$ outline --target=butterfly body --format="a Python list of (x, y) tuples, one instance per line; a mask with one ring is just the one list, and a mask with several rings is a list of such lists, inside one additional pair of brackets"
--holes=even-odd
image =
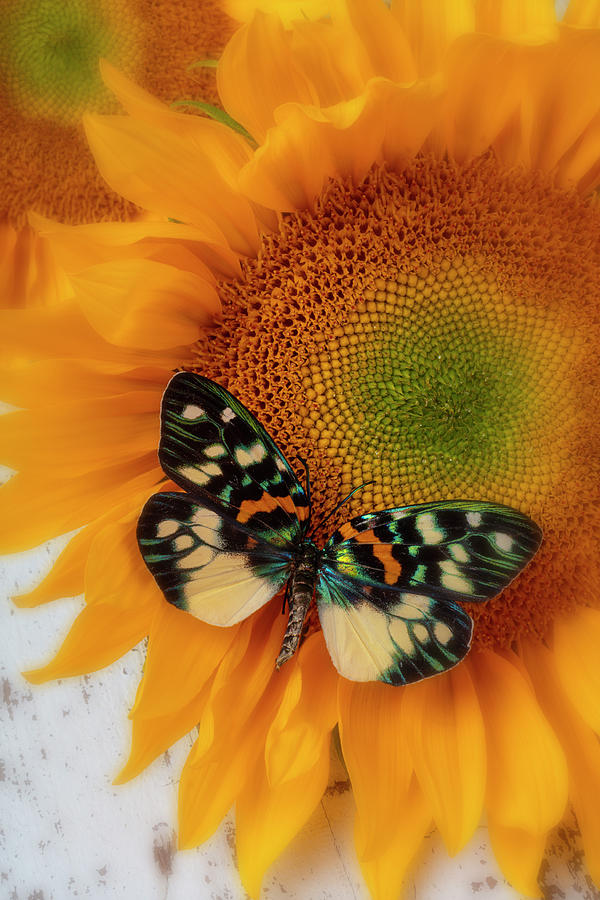
[(231, 626), (247, 618), (285, 588), (290, 615), (276, 667), (280, 666), (296, 652), (309, 606), (314, 598), (328, 651), (340, 674), (352, 680), (407, 684), (445, 671), (458, 663), (470, 649), (473, 623), (458, 601), (482, 602), (499, 594), (533, 557), (541, 541), (541, 529), (526, 516), (510, 507), (479, 501), (444, 501), (388, 509), (357, 516), (336, 530), (322, 548), (317, 547), (310, 529), (310, 492), (302, 487), (287, 459), (257, 419), (228, 390), (196, 373), (176, 373), (167, 386), (162, 402), (159, 456), (164, 471), (181, 490), (155, 494), (145, 504), (138, 523), (138, 543), (145, 562), (168, 601), (212, 625)]
[(320, 550), (311, 539), (304, 539), (298, 546), (294, 560), (292, 572), (288, 584), (289, 617), (280, 652), (276, 661), (277, 669), (293, 656), (298, 646), (301, 637), (304, 621), (315, 592), (320, 562)]

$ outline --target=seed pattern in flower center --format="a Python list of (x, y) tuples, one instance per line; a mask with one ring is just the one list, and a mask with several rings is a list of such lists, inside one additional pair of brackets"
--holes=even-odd
[(598, 367), (600, 328), (596, 311), (600, 296), (600, 216), (594, 207), (530, 174), (503, 171), (490, 155), (462, 167), (429, 158), (417, 158), (400, 174), (374, 168), (362, 185), (328, 184), (314, 210), (283, 216), (278, 233), (265, 235), (258, 259), (245, 261), (243, 280), (222, 283), (223, 321), (197, 344), (197, 370), (225, 385), (255, 412), (292, 461), (299, 452), (310, 461), (316, 514), (329, 511), (344, 494), (370, 480), (338, 514), (337, 523), (366, 511), (435, 500), (476, 499), (506, 503), (530, 515), (544, 530), (543, 547), (526, 571), (496, 600), (468, 609), (476, 622), (475, 643), (488, 646), (509, 646), (522, 635), (545, 636), (556, 612), (598, 602), (600, 578), (597, 538), (600, 528), (600, 387)]
[[(436, 275), (423, 269), (413, 274), (399, 273), (394, 280), (378, 281), (331, 338), (322, 341), (323, 349), (312, 356), (303, 381), (307, 396), (306, 424), (321, 453), (342, 461), (342, 492), (366, 481), (376, 481), (373, 488), (366, 487), (361, 501), (377, 507), (390, 501), (386, 483), (394, 496), (407, 503), (419, 502), (424, 494), (436, 498), (481, 496), (487, 490), (504, 503), (524, 504), (523, 485), (526, 472), (535, 480), (537, 492), (545, 492), (560, 480), (564, 456), (544, 452), (549, 428), (555, 427), (557, 443), (574, 396), (564, 385), (565, 370), (578, 351), (574, 334), (562, 331), (545, 311), (520, 305), (502, 295), (494, 278), (479, 271), (474, 258), (442, 260)], [(547, 362), (548, 377), (543, 395), (537, 388), (539, 359)], [(549, 421), (548, 398), (555, 418)]]
[(99, 58), (108, 56), (117, 63), (131, 57), (135, 51), (134, 40), (137, 24), (133, 24), (130, 11), (115, 8), (112, 3), (78, 0), (74, 3), (61, 0), (22, 0), (18, 3), (8, 2), (0, 16), (0, 39), (5, 50), (2, 75), (11, 95), (11, 101), (25, 113), (63, 123), (75, 122), (85, 110), (110, 111), (118, 109), (111, 94), (103, 85), (98, 67)]

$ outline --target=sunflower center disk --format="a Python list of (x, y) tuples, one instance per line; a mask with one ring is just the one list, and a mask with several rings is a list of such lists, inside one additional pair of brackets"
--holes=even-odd
[[(555, 369), (538, 390), (536, 368), (545, 361), (547, 369), (562, 341), (556, 324), (503, 298), (496, 284), (478, 272), (473, 259), (452, 260), (442, 259), (437, 275), (421, 269), (418, 274), (399, 273), (394, 280), (377, 280), (375, 288), (367, 291), (346, 324), (336, 329), (332, 337), (323, 341), (323, 350), (312, 357), (303, 383), (312, 408), (306, 407), (310, 433), (322, 453), (342, 460), (342, 491), (374, 479), (375, 486), (360, 498), (380, 506), (393, 496), (411, 504), (423, 497), (473, 496), (487, 490), (506, 502), (517, 502), (525, 472), (538, 480), (537, 490), (545, 490), (552, 484), (553, 460), (539, 458), (547, 416), (548, 399), (557, 389)], [(313, 410), (319, 417), (310, 422)]]
[(419, 160), (401, 176), (374, 169), (359, 188), (332, 183), (324, 192), (315, 212), (286, 216), (279, 234), (266, 238), (259, 260), (248, 263), (244, 283), (223, 284), (224, 322), (198, 346), (200, 371), (222, 381), (256, 413), (290, 457), (302, 452), (309, 460), (319, 508), (326, 510), (356, 486), (372, 480), (340, 512), (338, 521), (371, 510), (441, 499), (481, 499), (509, 504), (531, 515), (545, 530), (544, 546), (532, 564), (500, 598), (468, 610), (477, 620), (476, 641), (502, 647), (523, 634), (543, 635), (557, 610), (592, 600), (599, 579), (591, 561), (597, 513), (599, 390), (592, 348), (600, 342), (593, 306), (600, 292), (600, 270), (583, 263), (578, 243), (600, 233), (599, 215), (578, 200), (515, 173), (500, 173), (493, 159), (485, 158), (461, 170), (439, 161)]
[(130, 13), (112, 0), (79, 0), (67, 3), (63, 0), (9, 0), (0, 13), (0, 40), (5, 51), (0, 73), (10, 93), (10, 101), (26, 115), (43, 118), (64, 124), (75, 123), (84, 111), (106, 112), (116, 109), (114, 98), (102, 83), (97, 62), (103, 56), (118, 64), (130, 58), (135, 49)]

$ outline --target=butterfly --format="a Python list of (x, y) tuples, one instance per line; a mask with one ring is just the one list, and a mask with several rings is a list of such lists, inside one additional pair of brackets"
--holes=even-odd
[(315, 597), (324, 638), (336, 670), (347, 679), (403, 685), (441, 673), (456, 665), (469, 651), (474, 622), (457, 601), (481, 602), (499, 594), (533, 557), (541, 543), (541, 530), (531, 519), (511, 507), (478, 501), (433, 502), (383, 510), (354, 517), (331, 535), (323, 548), (318, 547), (311, 534), (310, 481), (306, 464), (306, 491), (279, 447), (249, 410), (222, 386), (196, 373), (179, 372), (169, 381), (162, 400), (159, 457), (163, 470), (183, 491), (158, 493), (149, 498), (140, 514), (137, 535), (142, 558), (169, 602), (214, 626), (231, 626), (247, 618), (272, 599), (285, 584), (289, 618), (276, 668), (292, 657), (299, 644), (308, 608)]

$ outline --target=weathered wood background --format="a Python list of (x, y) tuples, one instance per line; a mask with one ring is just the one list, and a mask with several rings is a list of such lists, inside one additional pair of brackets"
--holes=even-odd
[[(242, 900), (246, 897), (235, 868), (234, 821), (231, 813), (211, 841), (196, 851), (175, 852), (177, 778), (193, 739), (184, 738), (139, 778), (122, 787), (110, 783), (126, 758), (129, 745), (128, 713), (141, 672), (144, 648), (140, 645), (111, 667), (93, 675), (31, 688), (19, 672), (46, 662), (58, 646), (83, 601), (69, 600), (34, 610), (16, 610), (8, 598), (29, 589), (48, 569), (59, 547), (57, 543), (0, 561), (2, 690), (0, 769), (0, 900), (67, 900), (73, 898), (168, 900)], [(368, 897), (352, 850), (353, 802), (344, 770), (334, 756), (329, 789), (312, 818), (264, 880), (263, 900), (364, 900)], [(404, 895), (411, 900), (452, 900), (467, 897), (513, 900), (519, 896), (505, 882), (494, 861), (484, 827), (479, 828), (470, 846), (453, 859), (449, 859), (436, 832), (428, 836)], [(582, 870), (580, 845), (574, 827), (562, 827), (552, 838), (550, 859), (541, 873), (545, 900), (597, 900), (600, 896)]]

